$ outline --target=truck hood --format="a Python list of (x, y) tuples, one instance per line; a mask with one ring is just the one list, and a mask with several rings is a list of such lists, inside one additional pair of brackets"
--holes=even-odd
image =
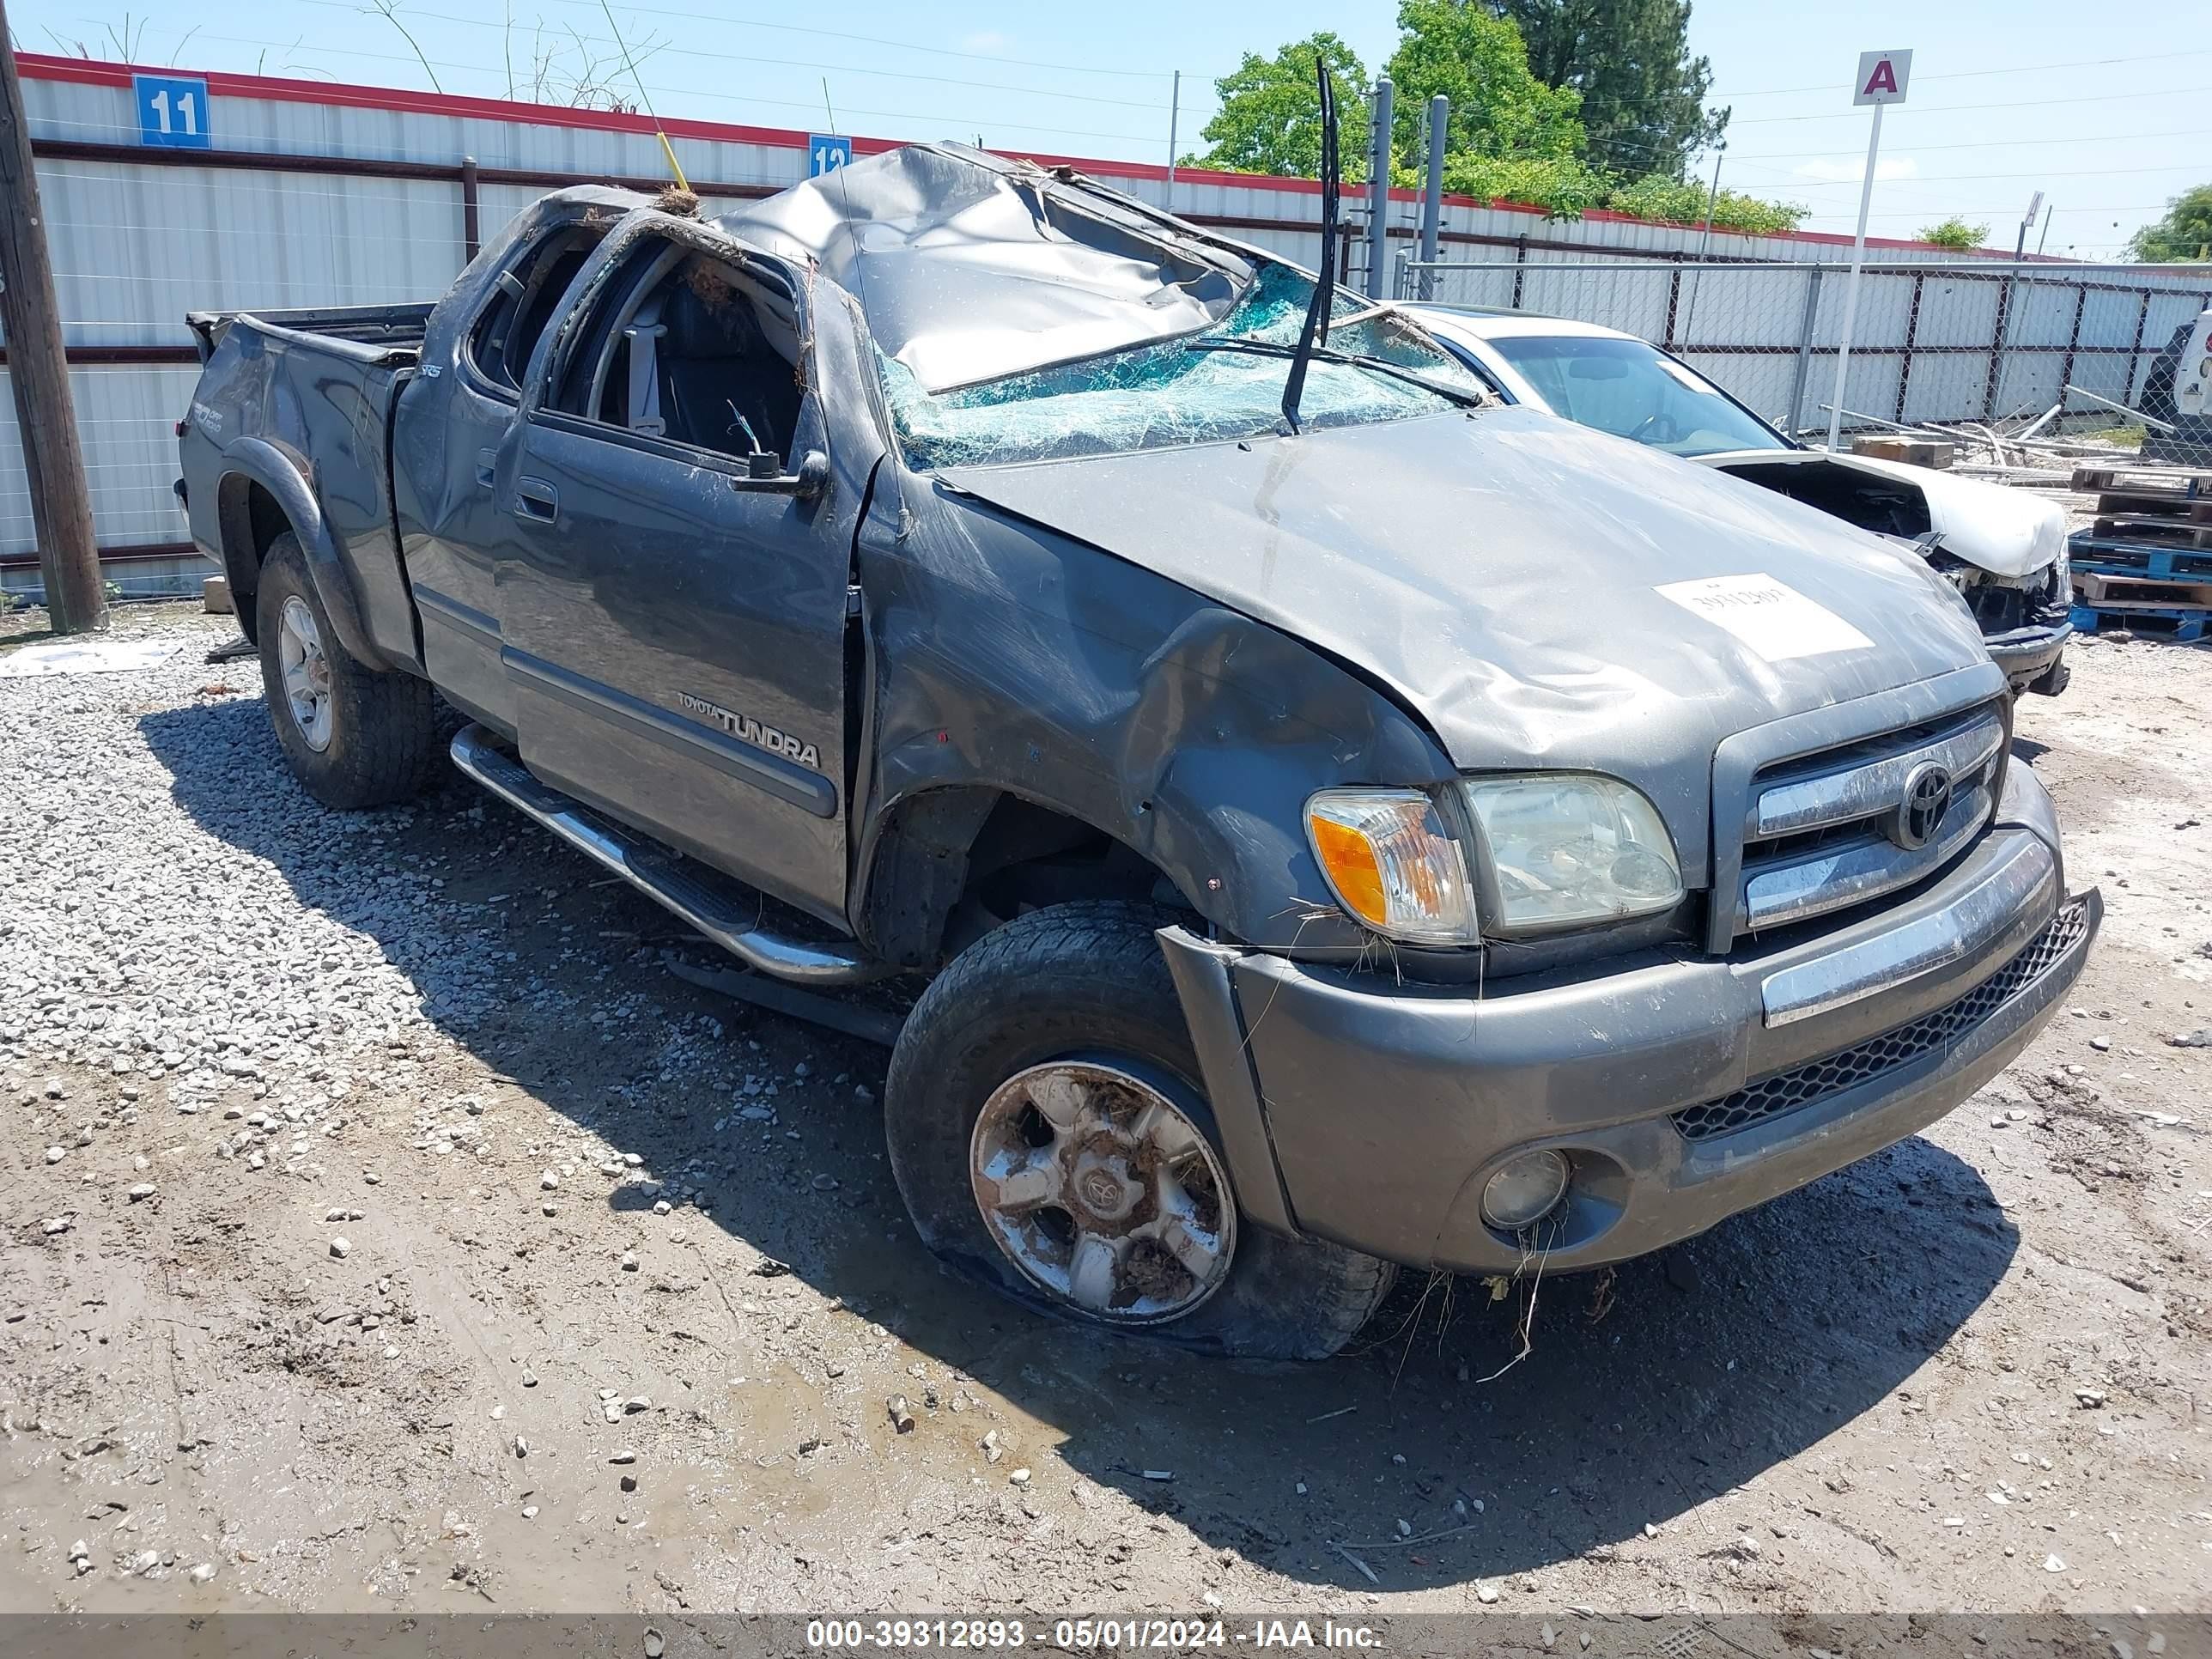
[(1942, 550), (1996, 576), (2018, 579), (2048, 568), (2066, 548), (2065, 515), (2056, 503), (2025, 491), (1893, 460), (1815, 451), (1742, 451), (1696, 456), (1698, 462), (1723, 471), (1741, 465), (1829, 467), (1878, 477), (1887, 483), (1915, 490), (1925, 503), (1930, 527)]
[[(1704, 859), (1712, 750), (1724, 736), (1782, 717), (1989, 661), (1971, 613), (1921, 560), (1785, 497), (1527, 408), (1505, 408), (1271, 438), (1008, 466), (944, 469), (942, 485), (1092, 544), (1302, 638), (1385, 686), (1425, 721), (1461, 769), (1570, 768), (1605, 771), (1643, 787), (1670, 823), (1687, 865)], [(1795, 591), (1766, 633), (1686, 593), (1661, 590), (1721, 577)]]

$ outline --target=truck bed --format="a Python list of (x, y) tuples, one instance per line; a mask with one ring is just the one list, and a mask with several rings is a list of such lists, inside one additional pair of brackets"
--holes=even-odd
[(198, 311), (187, 313), (186, 322), (195, 337), (204, 365), (234, 324), (246, 319), (265, 333), (337, 350), (342, 355), (386, 367), (410, 367), (417, 359), (434, 301), (285, 310)]

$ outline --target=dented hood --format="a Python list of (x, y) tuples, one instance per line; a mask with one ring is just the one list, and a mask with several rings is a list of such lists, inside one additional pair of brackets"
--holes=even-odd
[(945, 485), (1085, 541), (1299, 636), (1383, 684), (1424, 719), (1462, 769), (1555, 767), (1598, 769), (1636, 781), (1662, 807), (1686, 852), (1704, 847), (1710, 759), (1719, 739), (1761, 722), (1988, 662), (1972, 615), (1922, 561), (1788, 498), (1527, 408), (1504, 408), (1251, 441), (939, 473)]
[(1873, 476), (1918, 494), (1927, 507), (1929, 526), (1942, 550), (1996, 576), (2018, 580), (2049, 568), (2066, 548), (2065, 515), (2055, 502), (2027, 491), (1883, 458), (1809, 450), (1768, 451), (1724, 452), (1693, 458), (1723, 472), (1737, 465), (1826, 467)]

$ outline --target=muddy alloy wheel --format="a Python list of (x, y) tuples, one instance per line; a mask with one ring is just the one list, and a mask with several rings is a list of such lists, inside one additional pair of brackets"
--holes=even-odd
[(1314, 1358), (1334, 1353), (1349, 1341), (1389, 1289), (1395, 1268), (1322, 1239), (1272, 1231), (1240, 1213), (1227, 1157), (1157, 930), (1184, 918), (1156, 906), (1084, 900), (1032, 911), (969, 945), (926, 988), (897, 1039), (884, 1094), (884, 1127), (892, 1171), (922, 1243), (951, 1267), (1039, 1312), (1201, 1352), (1255, 1358)]
[(404, 672), (372, 670), (350, 653), (312, 580), (297, 536), (288, 531), (274, 538), (261, 565), (253, 604), (262, 681), (274, 735), (290, 769), (311, 795), (327, 806), (349, 811), (389, 805), (418, 794), (442, 757), (434, 694), (427, 679)]
[(1031, 1066), (1003, 1082), (985, 1102), (970, 1139), (971, 1179), (977, 1205), (991, 1237), (1014, 1266), (1035, 1285), (1103, 1322), (1139, 1326), (1178, 1318), (1202, 1304), (1225, 1281), (1236, 1251), (1236, 1216), (1228, 1181), (1207, 1139), (1167, 1097), (1135, 1076), (1108, 1065), (1070, 1059)]
[(331, 673), (316, 619), (302, 597), (293, 595), (286, 597), (279, 617), (278, 652), (288, 708), (302, 740), (319, 753), (328, 749), (331, 736)]

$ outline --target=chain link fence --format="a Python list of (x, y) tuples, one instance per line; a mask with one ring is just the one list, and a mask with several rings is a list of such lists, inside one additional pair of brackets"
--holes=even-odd
[[(2058, 411), (2043, 429), (2112, 425), (2124, 418), (2107, 404), (2135, 405), (2158, 354), (2212, 301), (2212, 269), (1984, 261), (1866, 265), (1863, 270), (1842, 406), (1844, 428), (1865, 432), (1927, 422), (1996, 423)], [(1680, 358), (1784, 431), (1826, 434), (1850, 276), (1847, 264), (1730, 264), (1667, 260), (1430, 262), (1399, 259), (1395, 296), (1503, 313), (1579, 320), (1640, 336)]]

